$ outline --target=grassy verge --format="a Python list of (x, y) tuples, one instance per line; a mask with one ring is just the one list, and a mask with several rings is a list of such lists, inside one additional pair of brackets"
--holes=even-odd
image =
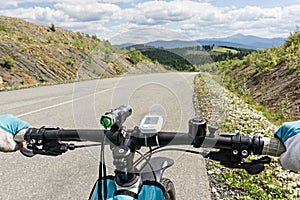
[[(218, 163), (210, 161), (208, 167), (208, 174), (209, 176), (213, 199), (300, 199), (300, 175), (289, 171), (284, 171), (280, 166), (277, 158), (272, 158), (271, 164), (267, 166), (263, 172), (257, 175), (249, 175), (244, 170), (232, 169), (228, 169), (221, 166)], [(271, 138), (276, 127), (269, 120), (251, 106), (233, 94), (224, 89), (224, 93), (221, 97), (216, 95), (214, 87), (222, 88), (222, 86), (218, 85), (210, 74), (201, 74), (195, 78), (195, 92), (198, 103), (198, 114), (204, 117), (210, 121), (217, 119), (213, 117), (213, 113), (225, 113), (222, 124), (218, 123), (217, 124), (222, 126), (222, 131), (236, 132), (237, 131), (244, 135), (253, 135), (258, 133)], [(219, 100), (218, 105), (214, 105), (214, 99), (218, 99), (220, 98), (224, 98), (225, 105), (221, 106)], [(254, 156), (249, 156), (249, 160), (258, 158)], [(222, 111), (217, 109), (226, 108)]]

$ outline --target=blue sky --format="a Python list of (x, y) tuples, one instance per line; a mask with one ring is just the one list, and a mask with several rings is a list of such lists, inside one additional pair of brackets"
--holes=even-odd
[(107, 39), (112, 41), (112, 43), (121, 43), (132, 42), (137, 43), (160, 39), (163, 40), (182, 39), (187, 40), (194, 40), (203, 38), (224, 37), (239, 33), (247, 35), (253, 35), (270, 38), (275, 37), (286, 37), (300, 25), (300, 0), (247, 0), (243, 1), (239, 0), (161, 0), (157, 1), (129, 0), (91, 0), (87, 1), (77, 0), (63, 0), (59, 1), (45, 0), (0, 0), (0, 15), (22, 18), (28, 21), (45, 25), (55, 24), (55, 25), (72, 31), (88, 33), (93, 35), (95, 34), (101, 39)]
[(235, 6), (239, 8), (241, 8), (247, 6), (247, 5), (252, 6), (256, 6), (264, 8), (270, 8), (280, 6), (280, 7), (284, 7), (294, 5), (296, 5), (300, 3), (300, 1), (296, 0), (244, 0), (246, 1), (240, 0), (214, 0), (212, 1), (208, 1), (210, 2), (214, 5), (219, 6)]

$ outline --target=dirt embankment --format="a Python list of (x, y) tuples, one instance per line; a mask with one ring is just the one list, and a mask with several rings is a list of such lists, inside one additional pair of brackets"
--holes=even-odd
[(254, 52), (246, 56), (241, 60), (235, 59), (217, 63), (218, 68), (223, 72), (225, 82), (230, 90), (233, 90), (241, 95), (254, 100), (254, 102), (265, 107), (257, 106), (261, 109), (267, 108), (279, 112), (273, 117), (284, 120), (300, 120), (300, 30), (290, 35), (290, 36), (284, 44), (279, 47), (275, 47), (270, 49), (266, 49)]
[(0, 90), (44, 83), (57, 83), (61, 82), (72, 81), (78, 78), (83, 79), (106, 77), (128, 73), (135, 73), (159, 71), (163, 71), (162, 67), (154, 64), (147, 60), (142, 60), (138, 63), (131, 62), (130, 54), (114, 47), (107, 41), (101, 41), (95, 35), (91, 36), (83, 33), (76, 33), (59, 28), (54, 25), (44, 26), (30, 23), (20, 19), (0, 16)]
[(242, 87), (246, 79), (246, 88), (250, 89), (250, 94), (256, 103), (257, 102), (267, 108), (283, 113), (287, 119), (294, 120), (300, 119), (300, 79), (297, 69), (290, 69), (284, 62), (277, 65), (269, 71), (263, 72), (259, 72), (251, 67), (246, 67), (242, 69), (233, 71), (237, 81), (236, 88), (237, 90)]
[(251, 88), (251, 92), (254, 99), (267, 107), (276, 110), (280, 110), (284, 112), (287, 116), (287, 118), (294, 119), (300, 119), (300, 78), (297, 74), (297, 70), (295, 69), (291, 70), (283, 64), (279, 64), (274, 70), (273, 72), (270, 72), (255, 74), (248, 80), (249, 88)]

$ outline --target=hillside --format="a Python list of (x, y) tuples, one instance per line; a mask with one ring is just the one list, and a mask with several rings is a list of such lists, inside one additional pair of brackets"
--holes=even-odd
[(300, 119), (300, 32), (298, 31), (291, 35), (285, 43), (280, 47), (262, 50), (253, 53), (245, 57), (241, 60), (235, 59), (216, 63), (217, 67), (223, 72), (225, 81), (229, 89), (237, 91), (238, 93), (254, 103), (258, 109), (264, 110), (265, 108), (270, 109), (278, 113), (278, 115), (273, 117), (283, 120), (291, 120)]
[(212, 46), (206, 45), (194, 47), (176, 48), (172, 49), (156, 48), (150, 46), (140, 45), (135, 45), (130, 47), (140, 50), (142, 53), (153, 61), (157, 61), (171, 69), (174, 69), (180, 71), (198, 71), (198, 66), (208, 63), (216, 62), (217, 61), (221, 61), (234, 58), (241, 58), (249, 54), (255, 50), (228, 47)]
[(83, 79), (95, 78), (132, 73), (162, 71), (162, 67), (154, 64), (145, 57), (135, 52), (122, 51), (118, 48), (114, 47), (107, 41), (100, 41), (95, 35), (91, 36), (83, 33), (76, 33), (59, 28), (53, 24), (49, 26), (43, 26), (27, 22), (20, 19), (0, 16), (0, 90), (44, 83), (56, 83), (69, 81), (73, 81), (78, 78)]

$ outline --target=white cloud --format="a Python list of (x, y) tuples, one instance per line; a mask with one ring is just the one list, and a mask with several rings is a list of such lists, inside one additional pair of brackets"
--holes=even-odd
[(44, 7), (36, 7), (32, 8), (19, 8), (12, 10), (0, 10), (0, 15), (11, 16), (21, 18), (34, 22), (43, 24), (47, 24), (57, 22), (68, 21), (70, 20), (67, 15), (66, 15), (61, 11), (52, 9), (48, 7), (42, 8)]
[(59, 3), (54, 6), (57, 10), (59, 10), (63, 12), (71, 18), (72, 18), (78, 21), (92, 21), (101, 20), (114, 17), (117, 12), (118, 14), (121, 10), (119, 7), (113, 4), (99, 3), (86, 3), (76, 4), (72, 3), (72, 4), (63, 3)]
[(143, 3), (138, 4), (132, 9), (128, 9), (123, 12), (127, 17), (128, 20), (132, 23), (143, 25), (166, 24), (174, 22), (176, 23), (185, 21), (190, 19), (194, 16), (199, 14), (204, 18), (208, 18), (214, 15), (217, 9), (210, 5), (211, 4), (189, 1), (173, 1), (169, 2), (163, 1), (151, 1)]
[(225, 16), (227, 16), (231, 19), (238, 21), (253, 21), (268, 18), (276, 19), (280, 18), (282, 11), (282, 9), (278, 7), (272, 8), (263, 8), (250, 6), (246, 6), (245, 8), (233, 10), (228, 12), (229, 13), (225, 13)]
[(206, 18), (200, 14), (195, 16), (191, 19), (187, 21), (181, 26), (183, 30), (193, 38), (202, 37), (222, 37), (227, 35), (231, 35), (236, 33), (251, 34), (266, 37), (277, 37), (279, 36), (284, 37), (288, 35), (291, 30), (295, 27), (291, 22), (295, 23), (300, 20), (300, 16), (297, 14), (300, 9), (300, 6), (292, 6), (284, 8), (280, 7), (268, 8), (264, 8), (249, 6), (242, 8), (218, 8), (211, 17)]
[(53, 3), (53, 0), (0, 0), (0, 8), (3, 8), (9, 6), (17, 7), (18, 6), (21, 4), (32, 3), (32, 4), (37, 3), (46, 3), (44, 2), (48, 3), (46, 2), (51, 3)]
[(133, 0), (102, 0), (98, 2), (112, 3), (132, 3), (135, 1)]
[[(213, 5), (211, 0), (204, 1), (180, 0), (166, 1), (116, 0), (91, 0), (87, 2), (80, 0), (63, 0), (59, 1), (45, 0), (37, 1), (39, 0), (0, 0), (0, 15), (12, 16), (22, 18), (30, 21), (48, 25), (51, 23), (68, 29), (92, 34), (96, 34), (100, 37), (106, 39), (110, 38), (118, 33), (123, 33), (129, 39), (129, 33), (133, 34), (132, 39), (138, 40), (163, 39), (169, 39), (182, 36), (189, 38), (197, 39), (205, 37), (221, 37), (231, 35), (237, 33), (251, 34), (270, 37), (277, 36), (288, 36), (290, 32), (294, 30), (296, 26), (300, 24), (300, 14), (299, 16), (300, 5), (288, 6), (279, 6), (271, 8), (265, 8), (257, 6), (231, 7), (218, 7)], [(39, 6), (34, 6), (27, 8), (20, 8), (18, 5), (28, 2), (32, 3), (37, 2)], [(133, 33), (139, 33), (137, 30), (142, 34), (139, 35)], [(41, 2), (46, 3), (43, 7)], [(179, 34), (172, 34), (176, 32)]]
[(59, 0), (61, 1), (53, 0), (0, 0), (0, 8), (3, 8), (8, 6), (12, 6), (16, 7), (21, 4), (30, 3), (34, 4), (35, 3), (39, 4), (42, 3), (57, 3), (76, 4), (86, 4), (103, 3), (107, 3), (111, 4), (118, 3), (132, 3), (135, 1), (133, 0), (88, 0), (88, 2), (80, 0)]
[(283, 9), (283, 19), (289, 20), (291, 21), (300, 23), (300, 17), (299, 13), (300, 9), (300, 5), (296, 5), (294, 6), (290, 6)]

